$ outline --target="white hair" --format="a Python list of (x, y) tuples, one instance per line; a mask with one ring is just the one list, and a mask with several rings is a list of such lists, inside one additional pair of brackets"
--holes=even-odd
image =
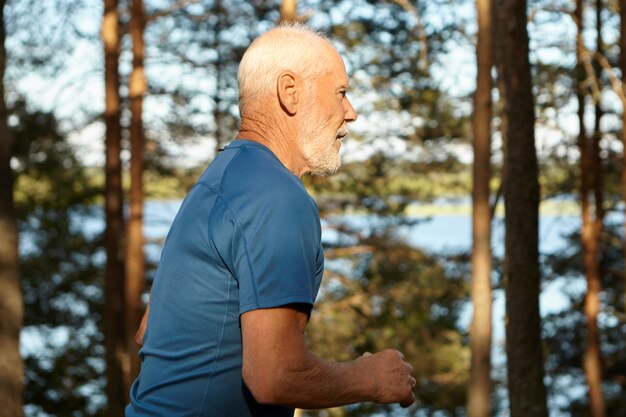
[(288, 70), (292, 71), (307, 80), (326, 74), (329, 70), (329, 66), (319, 64), (328, 60), (327, 48), (322, 47), (326, 44), (334, 49), (333, 45), (323, 33), (314, 31), (306, 25), (300, 23), (286, 22), (257, 38), (250, 46), (244, 54), (238, 69), (239, 109), (242, 116), (252, 103), (262, 104), (263, 99), (276, 88), (276, 81), (281, 72)]

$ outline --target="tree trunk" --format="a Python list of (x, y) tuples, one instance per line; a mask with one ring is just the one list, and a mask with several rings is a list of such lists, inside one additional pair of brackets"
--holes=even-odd
[(215, 107), (213, 112), (215, 127), (215, 154), (221, 151), (225, 142), (224, 136), (222, 132), (222, 115), (221, 104), (222, 82), (222, 76), (223, 68), (221, 54), (221, 46), (219, 40), (220, 35), (223, 29), (222, 21), (225, 19), (225, 11), (222, 6), (222, 0), (215, 0), (215, 14), (217, 17), (217, 23), (215, 29), (215, 37), (216, 41), (213, 49), (217, 55), (217, 58), (215, 64), (215, 82), (217, 87), (215, 91), (214, 102)]
[[(620, 46), (619, 67), (621, 71), (621, 77), (622, 85), (626, 85), (626, 0), (619, 0), (620, 26), (620, 38), (619, 42)], [(623, 102), (622, 111), (622, 122), (621, 139), (623, 147), (621, 179), (622, 192), (624, 201), (626, 202), (626, 107)], [(624, 257), (626, 262), (626, 221), (625, 219), (623, 229), (624, 227), (623, 249)], [(624, 295), (624, 311), (626, 314), (626, 292)], [(624, 273), (624, 278), (626, 281), (626, 270)], [(625, 206), (624, 211), (626, 217), (626, 208)]]
[[(584, 301), (584, 311), (586, 319), (586, 345), (583, 357), (583, 368), (589, 389), (590, 410), (592, 417), (605, 417), (602, 389), (602, 367), (599, 331), (597, 319), (600, 309), (600, 289), (601, 291), (598, 250), (598, 240), (591, 211), (590, 196), (593, 171), (592, 166), (592, 147), (586, 132), (584, 120), (585, 116), (585, 81), (587, 76), (583, 68), (583, 61), (586, 53), (583, 42), (583, 0), (576, 0), (575, 20), (577, 27), (577, 90), (579, 131), (578, 144), (581, 156), (580, 182), (582, 229), (581, 235), (584, 271), (587, 284), (587, 290)], [(596, 109), (596, 133), (599, 128), (598, 121), (598, 113)]]
[[(595, 213), (595, 222), (596, 238), (600, 252), (601, 248), (600, 242), (604, 227), (603, 228), (605, 214), (604, 205), (604, 194), (603, 175), (601, 151), (601, 141), (602, 137), (601, 124), (603, 113), (600, 97), (595, 101), (595, 110), (594, 133), (592, 153), (592, 168), (594, 185)], [(597, 41), (596, 50), (599, 55), (604, 55), (602, 29), (603, 25), (602, 20), (603, 0), (596, 0), (596, 21)], [(596, 76), (599, 77), (602, 70), (601, 66), (596, 62)]]
[(105, 148), (105, 214), (106, 218), (105, 247), (107, 258), (105, 273), (105, 307), (104, 311), (105, 331), (106, 364), (108, 416), (115, 417), (123, 415), (128, 393), (130, 370), (125, 332), (124, 295), (124, 233), (123, 200), (120, 153), (121, 149), (120, 98), (119, 90), (120, 82), (118, 70), (120, 39), (118, 0), (105, 0), (101, 36), (103, 41), (105, 60), (105, 110), (104, 115), (106, 127)]
[(132, 0), (130, 27), (133, 55), (133, 67), (129, 83), (130, 106), (131, 114), (130, 137), (131, 144), (129, 216), (128, 226), (125, 293), (126, 297), (127, 331), (126, 333), (131, 366), (131, 381), (139, 375), (140, 364), (137, 345), (135, 341), (134, 335), (139, 326), (143, 312), (142, 295), (145, 284), (145, 268), (143, 222), (143, 185), (144, 153), (145, 149), (142, 119), (143, 97), (147, 90), (147, 86), (144, 69), (144, 43), (145, 17), (143, 0)]
[(497, 68), (502, 82), (507, 128), (504, 134), (506, 145), (504, 168), (505, 183), (504, 188), (506, 234), (505, 239), (505, 261), (504, 265), (507, 321), (506, 330), (507, 368), (511, 417), (547, 417), (546, 392), (543, 380), (544, 376), (543, 359), (540, 331), (539, 294), (538, 210), (539, 201), (538, 166), (535, 147), (534, 128), (535, 122), (528, 51), (526, 0), (500, 0), (493, 2)]
[(473, 209), (472, 214), (473, 235), (472, 260), (472, 279), (471, 292), (473, 311), (473, 317), (470, 330), (471, 364), (467, 406), (469, 417), (490, 417), (491, 387), (490, 372), (491, 368), (492, 306), (491, 272), (492, 264), (490, 240), (491, 236), (491, 213), (489, 199), (489, 185), (491, 173), (490, 158), (492, 106), (491, 94), (492, 84), (491, 74), (492, 62), (492, 45), (491, 0), (477, 0), (478, 33), (477, 46), (477, 82), (475, 95), (473, 127), (474, 141), (473, 187), (472, 196)]
[(0, 0), (0, 237), (0, 382), (0, 417), (23, 417), (23, 405), (22, 398), (24, 369), (19, 349), (19, 339), (23, 318), (23, 302), (19, 279), (18, 231), (17, 222), (13, 201), (13, 179), (10, 165), (13, 139), (8, 125), (7, 110), (5, 101), (4, 76), (6, 65), (5, 33), (4, 16), (5, 0)]
[(282, 0), (280, 7), (280, 22), (287, 21), (296, 22), (300, 20), (297, 13), (297, 0)]

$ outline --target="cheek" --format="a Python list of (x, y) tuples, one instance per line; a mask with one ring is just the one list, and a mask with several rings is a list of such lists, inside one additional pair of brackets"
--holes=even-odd
[(336, 110), (337, 118), (340, 118), (342, 121), (345, 120), (345, 116), (347, 112), (346, 108), (347, 108), (346, 104), (342, 99), (338, 104)]

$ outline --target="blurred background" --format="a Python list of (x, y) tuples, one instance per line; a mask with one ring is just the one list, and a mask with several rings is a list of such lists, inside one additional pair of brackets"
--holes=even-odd
[(335, 177), (302, 179), (320, 207), (326, 256), (325, 279), (306, 333), (311, 350), (327, 360), (351, 360), (364, 352), (392, 347), (401, 350), (415, 369), (417, 403), (405, 410), (393, 405), (361, 404), (329, 410), (297, 410), (300, 416), (516, 416), (626, 416), (626, 321), (624, 119), (626, 64), (626, 1), (620, 0), (123, 0), (0, 0), (0, 274), (0, 416), (121, 416), (139, 366), (134, 334), (148, 299), (150, 286), (168, 228), (186, 193), (218, 150), (235, 138), (238, 126), (236, 73), (239, 60), (252, 39), (283, 21), (301, 21), (329, 35), (345, 60), (351, 80), (349, 97), (359, 115), (342, 147), (343, 167)]

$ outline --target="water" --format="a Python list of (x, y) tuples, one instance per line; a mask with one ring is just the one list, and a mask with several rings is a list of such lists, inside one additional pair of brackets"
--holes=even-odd
[[(414, 225), (399, 227), (398, 235), (415, 247), (430, 253), (441, 254), (468, 252), (471, 247), (471, 217), (467, 214), (448, 214), (429, 216), (414, 216), (410, 219), (417, 220)], [(157, 262), (160, 255), (161, 245), (182, 202), (179, 200), (147, 202), (145, 206), (145, 219), (146, 255), (152, 262)], [(581, 227), (579, 215), (542, 215), (540, 219), (539, 230), (540, 253), (545, 255), (560, 251), (568, 245), (563, 237)], [(543, 285), (540, 300), (540, 306), (542, 314), (557, 312), (570, 307), (568, 299), (561, 292), (562, 282), (557, 280)], [(494, 326), (494, 345), (504, 345), (504, 298), (501, 291), (495, 291), (494, 296), (493, 314)], [(494, 256), (503, 257), (504, 249), (504, 223), (502, 217), (496, 217), (493, 222), (492, 245)], [(348, 217), (350, 225), (358, 229), (367, 227), (368, 222), (372, 221), (372, 216), (353, 215)], [(338, 238), (336, 231), (323, 221), (322, 237), (324, 241), (332, 241)], [(102, 219), (93, 219), (85, 224), (91, 234), (101, 232), (104, 225)], [(470, 307), (461, 319), (460, 325), (467, 329), (472, 316)], [(444, 205), (467, 204), (466, 200), (440, 203)]]

